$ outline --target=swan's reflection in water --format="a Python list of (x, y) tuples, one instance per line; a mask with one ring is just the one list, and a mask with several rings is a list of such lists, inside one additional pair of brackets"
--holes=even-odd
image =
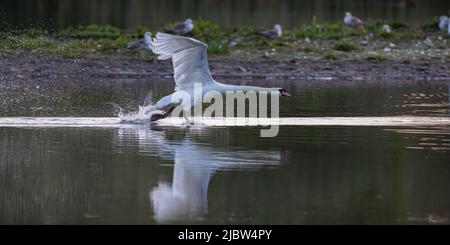
[[(201, 142), (195, 137), (198, 132), (194, 129), (190, 129), (175, 139), (168, 137), (169, 132), (147, 128), (139, 128), (137, 129), (121, 129), (119, 133), (120, 138), (124, 139), (131, 136), (139, 141), (139, 151), (142, 153), (157, 155), (163, 158), (173, 161), (174, 166), (172, 183), (161, 182), (150, 191), (149, 195), (152, 205), (154, 213), (154, 219), (159, 223), (164, 223), (185, 220), (191, 221), (202, 220), (207, 213), (208, 201), (207, 195), (209, 182), (215, 172), (222, 170), (237, 170), (249, 168), (253, 169), (264, 166), (281, 164), (282, 156), (282, 151), (236, 150), (228, 147), (219, 147), (210, 143)], [(210, 129), (202, 128), (200, 134), (205, 135)], [(222, 137), (219, 141), (223, 142)]]

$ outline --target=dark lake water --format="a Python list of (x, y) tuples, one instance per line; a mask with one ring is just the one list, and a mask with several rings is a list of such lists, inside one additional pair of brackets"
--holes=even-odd
[[(287, 28), (297, 27), (305, 23), (310, 23), (314, 17), (320, 22), (341, 22), (346, 11), (350, 11), (355, 15), (367, 20), (392, 19), (406, 22), (413, 26), (420, 25), (433, 16), (448, 14), (450, 7), (450, 1), (446, 0), (386, 0), (382, 1), (360, 0), (333, 0), (325, 1), (305, 0), (301, 1), (293, 0), (232, 0), (228, 1), (210, 0), (92, 0), (0, 0), (0, 14), (4, 14), (0, 20), (13, 26), (35, 24), (52, 27), (57, 29), (80, 24), (108, 24), (129, 29), (141, 25), (153, 28), (161, 27), (168, 22), (179, 21), (189, 17), (194, 18), (199, 17), (217, 22), (224, 27), (232, 27), (244, 25), (263, 27), (272, 27), (276, 22)], [(2, 28), (8, 26), (3, 22)]]
[[(165, 223), (190, 224), (450, 224), (450, 126), (421, 126), (409, 127), (387, 126), (368, 127), (360, 126), (281, 126), (278, 137), (271, 138), (259, 138), (259, 127), (188, 127), (136, 125), (128, 127), (118, 125), (114, 127), (0, 127), (0, 224), (158, 224)], [(351, 82), (329, 81), (245, 81), (222, 81), (222, 82), (270, 84), (282, 85), (295, 96), (280, 100), (282, 117), (328, 116), (333, 117), (394, 116), (450, 116), (449, 82), (429, 81), (378, 82), (358, 81)], [(92, 98), (101, 98), (111, 90), (124, 91), (132, 106), (140, 104), (150, 89), (157, 97), (170, 92), (173, 87), (172, 81), (142, 81), (138, 80), (112, 81), (109, 88), (85, 89), (82, 99), (63, 105), (52, 103), (49, 97), (55, 98), (66, 95), (57, 89), (47, 91), (39, 98), (39, 88), (27, 90), (35, 110), (18, 101), (4, 104), (0, 116), (114, 116), (114, 111), (107, 105), (90, 103)], [(58, 88), (70, 94), (69, 88)]]

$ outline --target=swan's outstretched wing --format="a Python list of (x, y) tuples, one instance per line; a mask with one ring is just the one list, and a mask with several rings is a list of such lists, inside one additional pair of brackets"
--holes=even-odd
[(196, 82), (207, 83), (213, 81), (209, 68), (207, 58), (207, 45), (204, 43), (192, 38), (172, 35), (158, 32), (151, 45), (152, 50), (154, 53), (159, 55), (157, 59), (167, 59), (172, 58), (174, 73), (174, 77), (176, 85), (175, 90), (191, 87)]

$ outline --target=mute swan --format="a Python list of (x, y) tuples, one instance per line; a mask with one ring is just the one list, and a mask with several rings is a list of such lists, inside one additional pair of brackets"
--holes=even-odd
[(212, 91), (216, 91), (223, 94), (229, 91), (243, 91), (241, 92), (253, 91), (257, 92), (264, 91), (270, 92), (277, 91), (279, 96), (292, 96), (282, 88), (269, 88), (253, 86), (231, 85), (216, 82), (212, 77), (209, 69), (207, 57), (207, 45), (195, 39), (191, 38), (163, 33), (158, 32), (152, 42), (150, 46), (153, 52), (158, 55), (158, 59), (163, 60), (172, 59), (174, 71), (174, 79), (176, 84), (175, 88), (175, 92), (162, 98), (156, 103), (155, 108), (166, 112), (171, 111), (177, 104), (173, 103), (173, 98), (181, 98), (186, 92), (189, 93), (192, 100), (190, 104), (183, 108), (183, 111), (189, 111), (195, 105), (202, 102), (202, 96), (193, 96), (196, 88), (195, 83), (201, 84), (201, 88), (202, 94)]

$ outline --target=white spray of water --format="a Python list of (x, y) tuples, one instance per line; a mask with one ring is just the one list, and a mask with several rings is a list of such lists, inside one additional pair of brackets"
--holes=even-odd
[(137, 111), (129, 112), (124, 112), (119, 106), (119, 111), (118, 116), (121, 120), (121, 122), (132, 123), (146, 123), (150, 121), (151, 121), (152, 117), (156, 115), (161, 115), (166, 113), (164, 112), (156, 109), (152, 100), (152, 96), (151, 91), (147, 97), (146, 97), (144, 101), (144, 105), (140, 106), (139, 107)]
[(121, 122), (134, 123), (145, 123), (151, 121), (152, 117), (155, 115), (159, 115), (164, 114), (164, 112), (160, 110), (154, 109), (156, 108), (152, 105), (149, 105), (145, 106), (139, 106), (139, 110), (132, 112), (125, 112), (121, 109), (118, 115), (118, 116), (121, 120)]

